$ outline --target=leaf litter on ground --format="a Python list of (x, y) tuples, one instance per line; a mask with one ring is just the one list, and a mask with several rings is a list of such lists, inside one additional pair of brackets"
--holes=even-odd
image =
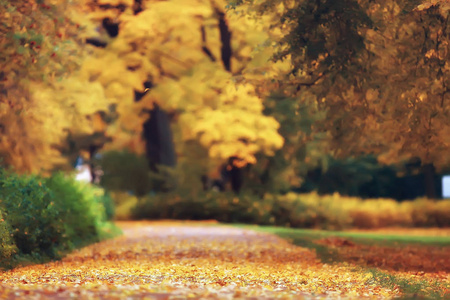
[(36, 299), (121, 299), (125, 298), (166, 299), (195, 298), (208, 299), (237, 299), (264, 298), (305, 299), (337, 297), (362, 298), (389, 298), (400, 295), (400, 289), (396, 286), (389, 288), (378, 285), (372, 278), (372, 274), (358, 271), (351, 263), (326, 264), (321, 262), (313, 250), (296, 246), (274, 235), (246, 229), (191, 222), (119, 222), (124, 232), (123, 236), (86, 247), (69, 255), (62, 260), (40, 265), (32, 265), (0, 273), (0, 297)]

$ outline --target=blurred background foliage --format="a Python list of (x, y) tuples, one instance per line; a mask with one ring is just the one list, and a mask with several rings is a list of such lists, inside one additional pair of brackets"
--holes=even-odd
[[(268, 194), (262, 199), (248, 192), (235, 197), (230, 193), (202, 192), (193, 197), (176, 193), (168, 193), (157, 195), (150, 195), (136, 200), (132, 207), (121, 207), (118, 219), (155, 219), (208, 220), (213, 219), (222, 222), (285, 226), (290, 227), (338, 230), (353, 228), (417, 227), (449, 227), (450, 206), (448, 201), (435, 202), (425, 198), (420, 198), (413, 201), (399, 202), (392, 199), (370, 199), (362, 200), (356, 197), (347, 197), (336, 194), (330, 195), (319, 195), (315, 193), (304, 194), (290, 193), (284, 195), (274, 194)], [(130, 201), (129, 197), (124, 201)]]
[[(0, 224), (1, 255), (3, 260), (39, 257), (55, 257), (88, 241), (96, 241), (115, 232), (108, 220), (134, 218), (215, 219), (221, 221), (332, 229), (355, 227), (372, 228), (388, 226), (449, 226), (449, 200), (440, 200), (440, 177), (450, 170), (450, 105), (449, 2), (443, 1), (346, 0), (342, 1), (229, 0), (105, 1), (0, 0), (0, 154), (5, 171), (1, 172), (0, 211), (3, 220)], [(72, 180), (74, 162), (81, 155), (93, 171), (102, 169), (103, 174), (95, 187)]]

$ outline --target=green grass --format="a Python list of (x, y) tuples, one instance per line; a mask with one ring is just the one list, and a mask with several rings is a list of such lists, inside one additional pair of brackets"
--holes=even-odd
[(371, 233), (361, 232), (332, 231), (309, 229), (288, 228), (271, 226), (244, 225), (239, 224), (237, 226), (275, 234), (287, 239), (300, 240), (313, 240), (331, 237), (340, 237), (348, 239), (361, 244), (370, 245), (378, 244), (389, 245), (396, 245), (409, 244), (436, 246), (450, 246), (450, 236), (419, 236), (392, 234)]
[[(319, 230), (286, 228), (270, 226), (259, 226), (238, 224), (233, 226), (250, 229), (257, 231), (275, 234), (287, 240), (296, 245), (315, 250), (322, 262), (327, 263), (338, 263), (344, 261), (335, 250), (323, 245), (316, 244), (315, 241), (323, 238), (332, 237), (338, 237), (345, 238), (359, 244), (369, 245), (390, 246), (394, 246), (403, 247), (407, 245), (444, 247), (450, 247), (450, 237), (446, 236), (416, 236), (391, 234), (369, 233)], [(362, 266), (354, 268), (356, 272), (370, 272), (373, 276), (373, 280), (378, 284), (384, 287), (392, 288), (395, 286), (399, 286), (404, 294), (400, 299), (440, 299), (439, 293), (435, 289), (442, 288), (441, 284), (437, 282), (430, 284), (424, 280), (416, 280), (406, 279), (375, 268), (368, 268)]]
[(431, 286), (427, 281), (423, 280), (412, 280), (403, 278), (381, 271), (377, 269), (367, 269), (363, 271), (370, 272), (373, 276), (373, 280), (378, 284), (385, 287), (392, 288), (399, 286), (404, 295), (400, 299), (441, 299), (440, 293), (433, 289), (435, 288), (442, 288), (442, 284), (438, 282), (434, 282)]

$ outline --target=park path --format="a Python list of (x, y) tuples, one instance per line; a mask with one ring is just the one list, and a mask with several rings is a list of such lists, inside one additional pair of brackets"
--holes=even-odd
[(307, 249), (295, 246), (273, 235), (255, 232), (250, 230), (199, 222), (143, 222), (120, 222), (124, 235), (117, 238), (86, 247), (69, 255), (61, 261), (40, 265), (29, 266), (5, 272), (0, 274), (0, 298), (19, 299), (170, 299), (270, 299), (276, 298), (291, 299), (300, 299), (352, 297), (356, 298), (367, 297), (392, 296), (399, 293), (376, 285), (367, 274), (359, 273), (348, 265), (332, 265), (322, 264), (316, 257), (315, 253)]

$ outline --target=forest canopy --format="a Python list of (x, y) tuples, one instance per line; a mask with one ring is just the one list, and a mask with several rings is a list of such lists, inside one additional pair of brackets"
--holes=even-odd
[(110, 0), (44, 1), (23, 0), (19, 1), (0, 1), (0, 11), (4, 18), (0, 26), (1, 37), (0, 150), (4, 163), (23, 172), (40, 172), (68, 166), (80, 151), (92, 148), (105, 150), (128, 149), (137, 153), (145, 153), (144, 124), (157, 106), (169, 115), (177, 155), (184, 157), (194, 142), (203, 148), (209, 159), (206, 168), (211, 169), (232, 157), (237, 157), (241, 167), (252, 163), (260, 179), (270, 171), (273, 179), (295, 185), (309, 165), (324, 164), (324, 153), (340, 157), (374, 154), (385, 164), (418, 157), (424, 165), (448, 166), (450, 158), (447, 154), (450, 141), (449, 94), (449, 26), (450, 4), (446, 1), (291, 0), (227, 1), (188, 0), (152, 1)]
[[(282, 146), (284, 140), (277, 131), (279, 125), (274, 118), (263, 114), (263, 100), (253, 84), (236, 79), (246, 70), (252, 68), (252, 49), (256, 43), (264, 42), (267, 37), (256, 21), (225, 10), (226, 2), (194, 1), (144, 2), (137, 8), (132, 1), (98, 3), (94, 1), (66, 2), (66, 6), (19, 1), (15, 5), (5, 1), (1, 7), (8, 17), (4, 31), (8, 31), (2, 45), (10, 50), (2, 53), (4, 62), (9, 66), (2, 74), (3, 84), (2, 103), (5, 108), (2, 123), (5, 133), (2, 140), (5, 162), (23, 171), (36, 171), (40, 169), (50, 169), (62, 154), (76, 152), (88, 144), (109, 142), (104, 149), (126, 148), (142, 153), (145, 147), (142, 138), (143, 124), (156, 104), (173, 115), (180, 134), (176, 136), (178, 145), (190, 140), (195, 140), (208, 150), (209, 158), (222, 160), (235, 156), (245, 163), (255, 163), (255, 154), (261, 152), (270, 155)], [(40, 132), (40, 144), (36, 139), (33, 130)], [(34, 26), (43, 29), (38, 33)], [(37, 43), (36, 36), (42, 38)]]

